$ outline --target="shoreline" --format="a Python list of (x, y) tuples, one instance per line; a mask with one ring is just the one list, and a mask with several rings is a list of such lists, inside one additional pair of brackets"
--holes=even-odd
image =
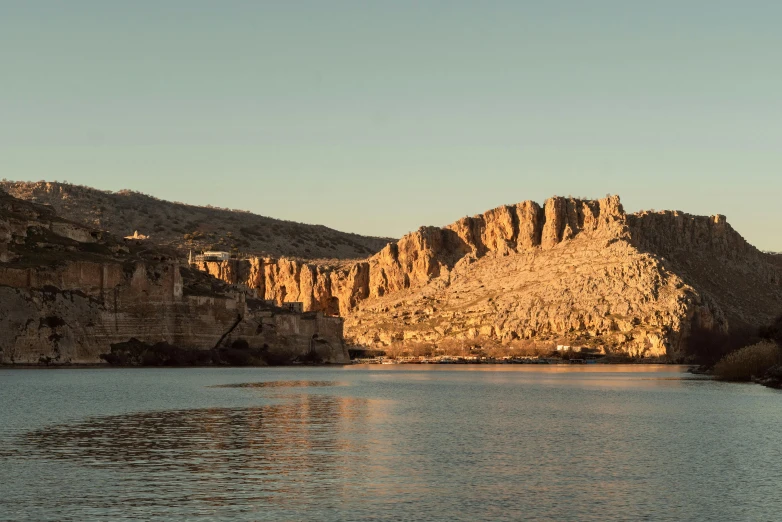
[(247, 365), (243, 366), (231, 365), (177, 365), (167, 366), (117, 365), (86, 363), (63, 364), (57, 365), (11, 364), (0, 364), (0, 370), (38, 370), (42, 369), (51, 370), (78, 369), (158, 369), (219, 368), (225, 369), (254, 368), (309, 368), (367, 366), (501, 366), (569, 366), (580, 367), (584, 366), (651, 365), (681, 366), (698, 367), (694, 364), (662, 361), (640, 360), (638, 361), (626, 361), (585, 363), (570, 363), (566, 361), (550, 363), (518, 363), (496, 362), (446, 362), (418, 363), (414, 362), (376, 363), (351, 362), (347, 363), (299, 364), (273, 365)]
[(48, 369), (54, 370), (69, 369), (169, 369), (208, 368), (260, 368), (303, 367), (333, 367), (352, 366), (351, 363), (296, 364), (280, 365), (173, 365), (169, 366), (141, 365), (117, 365), (86, 363), (78, 364), (44, 365), (16, 364), (0, 364), (0, 370), (8, 369), (15, 370), (25, 370)]

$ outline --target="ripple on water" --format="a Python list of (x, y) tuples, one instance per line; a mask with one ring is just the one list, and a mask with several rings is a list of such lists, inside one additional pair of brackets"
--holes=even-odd
[(296, 381), (271, 381), (244, 383), (233, 383), (209, 386), (211, 388), (293, 388), (346, 386), (347, 383), (332, 381), (294, 380)]
[(333, 476), (352, 476), (369, 449), (352, 433), (368, 413), (369, 401), (365, 399), (302, 394), (288, 396), (286, 403), (248, 408), (213, 408), (147, 412), (90, 418), (81, 422), (55, 425), (33, 431), (21, 436), (20, 445), (26, 455), (71, 461), (90, 468), (122, 470), (127, 488), (145, 493), (133, 500), (134, 506), (176, 505), (182, 494), (182, 483), (189, 483), (189, 500), (220, 506), (258, 502), (284, 503), (306, 489), (307, 502), (325, 501), (334, 495)]
[[(172, 386), (156, 370), (146, 382), (163, 399), (149, 404), (137, 400), (132, 407), (160, 409), (108, 415), (77, 418), (26, 432), (8, 431), (0, 446), (0, 519), (17, 520), (441, 520), (773, 520), (782, 509), (778, 494), (782, 457), (775, 430), (782, 413), (777, 396), (758, 388), (646, 379), (650, 372), (631, 379), (621, 373), (577, 380), (580, 374), (540, 372), (431, 372), (380, 379), (323, 372), (323, 381), (291, 380), (221, 385), (241, 389), (235, 392), (205, 389), (204, 374), (173, 371), (165, 375), (193, 392), (192, 409), (165, 409)], [(105, 385), (88, 388), (97, 402), (138, 387), (135, 371), (122, 387), (114, 387), (114, 373), (103, 373)], [(31, 408), (49, 405), (50, 410), (63, 404), (55, 394), (46, 402), (31, 392), (17, 394)], [(256, 394), (264, 396), (257, 406), (238, 407)], [(47, 373), (35, 384), (40, 387), (53, 374)], [(343, 381), (351, 383), (347, 389), (332, 389)], [(221, 407), (204, 407), (227, 398)]]
[(24, 447), (51, 458), (76, 459), (96, 466), (120, 464), (131, 467), (161, 467), (171, 470), (211, 474), (221, 471), (265, 475), (273, 468), (284, 466), (286, 473), (309, 470), (312, 465), (328, 467), (346, 454), (356, 454), (365, 449), (357, 446), (341, 432), (354, 420), (367, 414), (367, 399), (316, 395), (291, 395), (286, 403), (248, 408), (216, 408), (145, 412), (92, 418), (76, 423), (55, 425), (33, 431), (21, 436)]
[[(140, 412), (87, 418), (82, 421), (52, 425), (19, 435), (13, 457), (68, 461), (82, 469), (98, 469), (121, 474), (122, 488), (102, 493), (132, 504), (137, 513), (158, 513), (161, 506), (170, 506), (169, 513), (174, 514), (181, 503), (183, 484), (187, 484), (189, 505), (214, 506), (289, 505), (291, 499), (301, 494), (305, 499), (300, 505), (333, 502), (335, 490), (345, 490), (333, 480), (340, 476), (350, 484), (361, 484), (360, 469), (370, 452), (366, 429), (370, 408), (370, 399), (295, 392), (295, 388), (333, 387), (345, 384), (333, 381), (292, 380), (220, 385), (215, 387), (288, 389), (283, 402), (253, 407), (223, 407)], [(112, 503), (103, 498), (83, 498), (82, 509), (106, 510)], [(133, 499), (125, 496), (127, 491), (134, 491)]]

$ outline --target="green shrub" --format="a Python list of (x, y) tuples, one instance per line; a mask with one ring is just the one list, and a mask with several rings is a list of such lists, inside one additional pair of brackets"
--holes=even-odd
[(713, 373), (717, 379), (728, 381), (750, 381), (753, 376), (760, 377), (769, 369), (780, 362), (780, 348), (773, 342), (763, 341), (756, 344), (742, 348), (723, 357), (714, 367)]

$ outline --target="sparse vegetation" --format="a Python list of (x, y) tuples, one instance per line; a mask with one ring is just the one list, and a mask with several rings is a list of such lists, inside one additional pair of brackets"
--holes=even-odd
[(458, 357), (471, 356), (496, 358), (533, 356), (546, 357), (556, 351), (556, 344), (549, 341), (515, 340), (505, 344), (496, 339), (484, 336), (479, 336), (474, 339), (466, 340), (459, 340), (451, 338), (446, 338), (436, 343), (411, 341), (393, 343), (384, 349), (388, 358), (411, 357), (452, 356)]
[[(728, 350), (710, 370), (716, 379), (728, 381), (743, 381), (756, 380), (764, 384), (775, 387), (782, 387), (782, 316), (779, 316), (773, 323), (765, 327), (760, 328), (757, 334), (749, 336), (753, 341), (738, 349), (729, 349), (729, 344), (717, 345), (717, 349)], [(734, 339), (740, 339), (741, 336), (734, 336)], [(742, 332), (743, 336), (747, 336), (746, 332)]]
[(731, 381), (748, 381), (762, 376), (770, 369), (781, 362), (780, 355), (780, 348), (776, 343), (766, 340), (737, 350), (725, 356), (714, 367), (713, 372), (715, 377), (720, 380)]
[(152, 240), (160, 245), (176, 248), (182, 253), (191, 250), (207, 250), (212, 243), (220, 242), (220, 249), (239, 248), (249, 254), (303, 258), (328, 258), (353, 259), (365, 257), (378, 251), (388, 243), (389, 238), (375, 238), (340, 232), (323, 226), (284, 221), (252, 214), (248, 211), (207, 206), (198, 206), (166, 201), (135, 191), (123, 190), (116, 192), (101, 191), (87, 187), (54, 182), (15, 182), (6, 180), (0, 183), (0, 188), (18, 198), (51, 205), (61, 217), (91, 226), (104, 229), (119, 237), (131, 234), (136, 230), (143, 234), (153, 234)]

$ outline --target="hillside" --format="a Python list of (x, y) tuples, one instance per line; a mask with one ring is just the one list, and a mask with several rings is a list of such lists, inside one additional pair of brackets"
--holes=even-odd
[(58, 217), (50, 207), (16, 199), (0, 191), (0, 364), (43, 364), (202, 365), (207, 364), (258, 365), (294, 362), (344, 362), (349, 359), (343, 343), (341, 319), (283, 309), (258, 300), (248, 299), (221, 281), (181, 264), (175, 251), (133, 241), (127, 241)]
[(310, 259), (358, 259), (373, 254), (383, 248), (392, 239), (370, 237), (336, 231), (325, 226), (304, 224), (265, 217), (242, 211), (196, 206), (162, 200), (133, 191), (108, 192), (90, 188), (54, 182), (22, 182), (0, 181), (0, 187), (14, 197), (51, 206), (63, 218), (100, 230), (105, 230), (119, 237), (133, 234), (136, 230), (152, 239), (156, 244), (172, 247), (184, 254), (188, 251), (215, 250), (235, 251), (260, 255), (283, 256)]
[[(713, 339), (756, 329), (782, 313), (782, 256), (760, 252), (731, 227), (724, 216), (694, 216), (678, 211), (625, 213), (617, 195), (595, 201), (555, 197), (541, 205), (531, 201), (500, 207), (441, 228), (425, 226), (395, 242), (340, 233), (323, 227), (283, 222), (246, 213), (166, 202), (132, 192), (111, 193), (52, 183), (5, 183), (13, 193), (52, 207), (33, 205), (51, 221), (50, 229), (93, 245), (81, 248), (81, 256), (91, 256), (103, 234), (93, 228), (146, 233), (172, 251), (215, 247), (259, 254), (232, 261), (201, 263), (196, 267), (227, 283), (247, 285), (259, 299), (302, 303), (304, 309), (344, 317), (346, 338), (353, 344), (383, 349), (460, 348), (565, 344), (594, 347), (609, 353), (687, 358), (697, 341), (710, 351)], [(27, 234), (26, 244), (35, 248), (35, 262), (56, 261), (60, 251), (49, 246), (53, 238)], [(88, 237), (54, 215), (59, 208), (69, 220), (92, 223)], [(333, 262), (304, 261), (300, 258), (333, 258)], [(371, 252), (361, 260), (348, 259)]]
[(541, 205), (530, 201), (491, 210), (442, 228), (423, 227), (365, 260), (347, 266), (333, 267), (269, 258), (238, 262), (204, 263), (201, 268), (226, 281), (246, 283), (268, 299), (303, 302), (306, 309), (338, 313), (346, 318), (346, 337), (355, 344), (380, 348), (396, 345), (462, 346), (466, 347), (542, 342), (591, 346), (610, 352), (677, 358), (687, 356), (695, 330), (720, 335), (765, 324), (782, 311), (782, 273), (775, 257), (756, 250), (731, 228), (723, 216), (704, 217), (675, 212), (625, 214), (617, 196), (594, 201), (554, 197)]

